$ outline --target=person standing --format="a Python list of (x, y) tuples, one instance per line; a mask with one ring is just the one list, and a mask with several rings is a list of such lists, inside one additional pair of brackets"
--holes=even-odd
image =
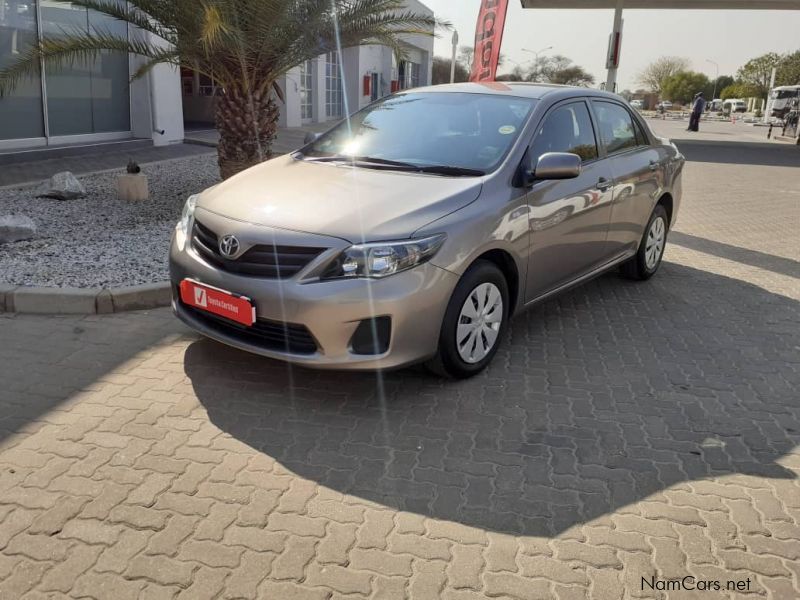
[(706, 103), (703, 92), (698, 92), (694, 97), (689, 124), (688, 131), (699, 132), (699, 123), (702, 115), (706, 107)]

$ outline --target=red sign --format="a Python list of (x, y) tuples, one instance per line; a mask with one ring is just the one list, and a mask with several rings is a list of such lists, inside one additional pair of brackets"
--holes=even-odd
[(508, 6), (508, 0), (482, 0), (476, 30), (474, 55), (470, 81), (474, 82), (495, 81), (504, 29)]
[(235, 295), (230, 292), (202, 284), (186, 278), (180, 285), (181, 300), (184, 304), (218, 315), (247, 326), (252, 326), (256, 319), (255, 308), (250, 300), (246, 297)]

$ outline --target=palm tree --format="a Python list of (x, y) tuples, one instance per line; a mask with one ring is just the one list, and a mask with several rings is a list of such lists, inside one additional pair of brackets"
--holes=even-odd
[(142, 77), (158, 64), (185, 65), (213, 79), (222, 91), (216, 103), (216, 122), (220, 135), (218, 161), (222, 177), (227, 177), (271, 157), (271, 145), (276, 135), (279, 112), (275, 98), (282, 99), (282, 92), (276, 82), (288, 70), (323, 53), (365, 44), (380, 44), (390, 47), (400, 58), (404, 54), (400, 37), (406, 34), (433, 35), (436, 22), (433, 17), (404, 9), (402, 0), (126, 0), (54, 0), (99, 12), (135, 27), (129, 37), (97, 28), (86, 31), (76, 30), (42, 38), (15, 62), (0, 71), (0, 96), (11, 91), (22, 78), (37, 72), (41, 61), (54, 66), (89, 62), (105, 51), (126, 52), (143, 58), (142, 66), (132, 74), (132, 79)]

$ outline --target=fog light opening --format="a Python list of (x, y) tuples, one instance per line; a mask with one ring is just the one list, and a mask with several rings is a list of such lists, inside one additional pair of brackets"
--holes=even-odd
[(387, 316), (384, 316), (371, 319), (362, 320), (359, 324), (350, 341), (351, 353), (358, 355), (378, 355), (385, 354), (389, 349), (391, 338), (391, 318)]

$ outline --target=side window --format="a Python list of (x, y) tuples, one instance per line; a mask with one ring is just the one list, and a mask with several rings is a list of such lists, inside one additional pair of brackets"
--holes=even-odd
[(633, 121), (637, 142), (639, 146), (649, 146), (650, 142), (642, 126), (634, 116)]
[(543, 154), (549, 152), (565, 152), (577, 154), (585, 162), (593, 160), (598, 157), (597, 143), (588, 109), (584, 102), (576, 102), (559, 107), (545, 117), (534, 139), (531, 156), (537, 159)]
[(609, 155), (626, 151), (638, 146), (637, 135), (630, 113), (622, 106), (614, 103), (601, 101), (594, 101), (594, 105), (599, 127), (601, 140)]

